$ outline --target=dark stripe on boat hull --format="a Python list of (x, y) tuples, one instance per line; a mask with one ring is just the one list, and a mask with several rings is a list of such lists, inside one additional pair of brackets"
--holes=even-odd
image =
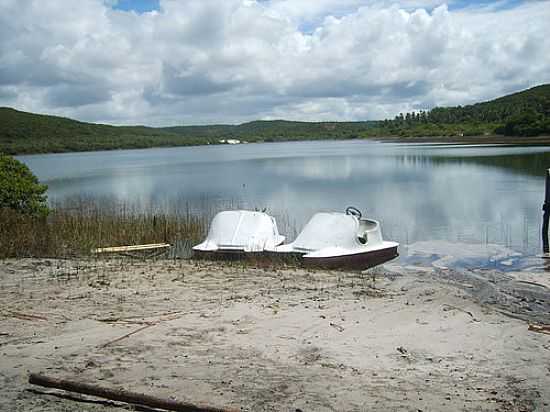
[(387, 262), (399, 256), (397, 246), (389, 248), (348, 255), (318, 258), (304, 258), (302, 253), (251, 252), (218, 250), (210, 252), (200, 251), (194, 251), (193, 258), (198, 259), (233, 261), (245, 260), (260, 266), (287, 265), (291, 265), (338, 270), (364, 270)]
[(339, 256), (316, 258), (303, 258), (304, 265), (308, 267), (315, 267), (329, 269), (356, 270), (365, 270), (389, 261), (399, 256), (397, 249), (397, 246), (393, 247), (362, 253)]

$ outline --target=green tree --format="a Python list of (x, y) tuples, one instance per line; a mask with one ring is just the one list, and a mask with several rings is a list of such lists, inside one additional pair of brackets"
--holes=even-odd
[(46, 215), (49, 210), (46, 203), (46, 194), (47, 186), (39, 183), (37, 178), (26, 165), (10, 156), (6, 155), (0, 153), (0, 208), (9, 208), (26, 214), (37, 215)]
[(538, 126), (539, 121), (539, 117), (537, 113), (533, 111), (525, 111), (527, 112), (520, 113), (510, 117), (506, 123), (504, 127), (504, 134), (514, 136), (534, 136), (538, 135), (541, 131)]

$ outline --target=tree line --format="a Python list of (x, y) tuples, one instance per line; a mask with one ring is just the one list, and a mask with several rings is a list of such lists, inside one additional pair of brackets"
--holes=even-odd
[(490, 101), (471, 105), (452, 107), (436, 107), (430, 110), (423, 110), (397, 115), (394, 119), (382, 121), (385, 129), (401, 129), (412, 128), (424, 125), (463, 125), (465, 131), (483, 125), (491, 126), (494, 133), (515, 136), (536, 136), (542, 134), (550, 134), (550, 85), (543, 85), (521, 92)]

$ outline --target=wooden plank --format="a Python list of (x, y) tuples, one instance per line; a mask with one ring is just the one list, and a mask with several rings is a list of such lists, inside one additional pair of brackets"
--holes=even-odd
[(98, 254), (101, 253), (115, 253), (133, 251), (141, 251), (157, 249), (168, 248), (172, 246), (167, 243), (158, 243), (154, 244), (135, 245), (125, 246), (108, 247), (92, 249), (92, 253)]
[(35, 385), (64, 390), (126, 403), (170, 411), (183, 412), (229, 412), (229, 410), (206, 406), (196, 405), (170, 399), (164, 399), (134, 392), (127, 391), (123, 389), (112, 389), (84, 383), (47, 377), (43, 375), (35, 374), (29, 375), (29, 383)]
[(116, 252), (131, 251), (146, 250), (170, 247), (172, 245), (165, 243), (160, 243), (156, 244), (152, 244), (134, 245), (124, 246), (108, 247), (95, 249), (96, 253), (109, 252)]

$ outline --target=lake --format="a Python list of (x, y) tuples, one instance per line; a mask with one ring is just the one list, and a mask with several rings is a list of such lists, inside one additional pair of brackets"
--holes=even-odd
[[(206, 208), (212, 211), (228, 208), (265, 208), (279, 219), (281, 231), (292, 237), (315, 211), (342, 210), (351, 205), (363, 210), (367, 216), (381, 221), (385, 238), (398, 241), (405, 246), (436, 241), (441, 245), (473, 245), (470, 250), (483, 252), (477, 258), (486, 262), (506, 248), (529, 256), (540, 252), (541, 207), (543, 202), (545, 169), (550, 167), (550, 147), (474, 146), (381, 143), (359, 140), (226, 145), (19, 156), (47, 186), (50, 201), (55, 202), (77, 196), (96, 198), (113, 198), (140, 208), (166, 208), (196, 211)], [(441, 249), (426, 247), (423, 254), (428, 257)]]

